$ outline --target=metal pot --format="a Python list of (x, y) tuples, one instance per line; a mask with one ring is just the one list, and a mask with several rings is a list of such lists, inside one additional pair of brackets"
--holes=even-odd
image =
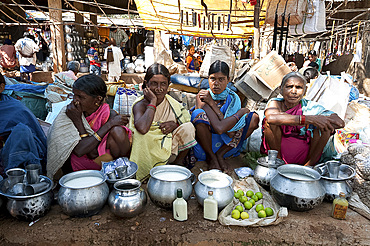
[(150, 198), (154, 204), (160, 207), (170, 209), (168, 208), (172, 208), (172, 204), (176, 197), (176, 193), (178, 188), (182, 189), (184, 199), (188, 200), (192, 192), (195, 176), (187, 168), (175, 165), (164, 165), (152, 168), (150, 172), (151, 177), (150, 178), (147, 185), (147, 191)]
[(199, 174), (198, 178), (198, 182), (196, 184), (194, 188), (197, 200), (198, 200), (199, 204), (203, 206), (204, 199), (208, 197), (208, 191), (213, 191), (213, 195), (214, 199), (218, 202), (218, 208), (220, 212), (223, 208), (231, 202), (234, 196), (234, 191), (232, 187), (233, 181), (231, 177), (223, 173), (218, 170), (209, 170), (211, 171), (206, 171)]
[(254, 172), (254, 178), (256, 182), (263, 186), (268, 187), (270, 186), (270, 181), (277, 173), (277, 168), (285, 163), (284, 161), (280, 159), (276, 159), (274, 163), (269, 163), (268, 160), (268, 156), (264, 157), (262, 157), (258, 158), (257, 162), (258, 164)]
[(355, 169), (349, 165), (341, 164), (339, 168), (339, 173), (338, 178), (332, 178), (328, 177), (328, 173), (326, 163), (318, 164), (314, 169), (321, 175), (320, 181), (324, 187), (326, 192), (325, 195), (325, 199), (332, 202), (335, 198), (339, 197), (339, 192), (344, 192), (346, 199), (350, 198), (352, 194), (352, 187), (348, 184), (348, 180), (354, 177), (356, 173)]
[(139, 214), (143, 212), (145, 207), (147, 203), (147, 197), (145, 191), (141, 187), (141, 182), (135, 179), (127, 179), (125, 180), (119, 181), (114, 184), (114, 190), (109, 194), (108, 202), (111, 212), (117, 216), (122, 217), (134, 217)]
[(75, 46), (71, 43), (67, 43), (66, 46), (66, 51), (69, 52), (74, 52), (75, 50)]
[(72, 33), (73, 29), (73, 26), (71, 25), (65, 25), (64, 27), (65, 33)]
[(69, 33), (68, 32), (65, 36), (65, 41), (68, 43), (70, 43), (74, 42), (73, 34)]
[(85, 217), (91, 216), (98, 213), (102, 209), (105, 204), (109, 194), (109, 189), (107, 184), (105, 175), (99, 171), (95, 170), (86, 170), (82, 171), (77, 171), (63, 176), (59, 181), (61, 187), (58, 194), (58, 202), (64, 213), (70, 216)]
[(124, 177), (119, 179), (115, 178), (116, 179), (109, 179), (107, 176), (107, 182), (109, 187), (112, 189), (114, 188), (114, 185), (116, 182), (128, 179), (136, 179), (136, 174), (138, 170), (138, 165), (135, 163), (130, 161), (130, 167), (129, 165), (127, 169), (126, 176)]
[(135, 65), (132, 63), (130, 63), (126, 65), (126, 72), (130, 74), (136, 73), (135, 72)]
[(278, 173), (271, 179), (270, 184), (271, 193), (279, 205), (287, 207), (290, 209), (298, 211), (304, 211), (312, 209), (321, 204), (325, 196), (325, 188), (320, 182), (321, 175), (316, 171), (308, 167), (294, 164), (287, 164), (277, 168)]
[(48, 177), (40, 175), (40, 182), (48, 182), (48, 188), (45, 190), (37, 194), (31, 195), (26, 196), (26, 195), (19, 196), (15, 195), (10, 195), (4, 191), (4, 183), (7, 182), (7, 179), (1, 181), (0, 184), (1, 189), (0, 190), (0, 194), (6, 197), (8, 201), (6, 205), (7, 209), (12, 216), (18, 219), (33, 221), (45, 215), (49, 211), (54, 197), (52, 191), (53, 183)]

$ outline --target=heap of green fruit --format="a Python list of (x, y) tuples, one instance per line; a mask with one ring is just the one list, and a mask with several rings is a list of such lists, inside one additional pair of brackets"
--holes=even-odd
[[(249, 214), (243, 209), (250, 210), (254, 206), (257, 201), (262, 199), (264, 195), (260, 192), (258, 192), (254, 193), (253, 191), (249, 190), (244, 194), (243, 190), (240, 189), (234, 193), (234, 197), (240, 201), (244, 206), (239, 205), (235, 207), (231, 214), (232, 218), (237, 219), (249, 219)], [(273, 209), (269, 207), (265, 208), (264, 208), (263, 204), (257, 204), (255, 208), (259, 218), (263, 218), (268, 217), (273, 215), (274, 213)]]

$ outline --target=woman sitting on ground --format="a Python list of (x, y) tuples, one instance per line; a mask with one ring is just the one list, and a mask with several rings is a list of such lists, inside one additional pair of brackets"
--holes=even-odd
[(192, 113), (192, 121), (196, 128), (196, 139), (199, 144), (195, 146), (194, 151), (198, 160), (206, 160), (209, 165), (209, 169), (217, 168), (229, 172), (229, 168), (224, 158), (238, 155), (240, 149), (245, 139), (250, 136), (253, 131), (258, 128), (259, 118), (257, 114), (252, 112), (245, 108), (241, 108), (241, 102), (238, 95), (226, 86), (230, 80), (229, 73), (229, 66), (224, 62), (217, 60), (210, 66), (209, 73), (209, 84), (210, 88), (207, 90), (201, 90), (198, 94), (196, 100), (196, 108)]
[(154, 166), (161, 165), (168, 163), (181, 164), (189, 149), (196, 144), (195, 137), (195, 130), (190, 121), (190, 115), (184, 107), (167, 93), (170, 81), (170, 74), (167, 68), (161, 64), (153, 64), (147, 70), (143, 87), (144, 96), (137, 99), (134, 103), (129, 125), (133, 133), (132, 151), (130, 157), (130, 161), (137, 163), (139, 167), (137, 174), (137, 180), (144, 180), (149, 177), (149, 172)]
[(47, 172), (49, 177), (53, 177), (66, 161), (70, 158), (71, 167), (73, 171), (84, 170), (101, 170), (101, 161), (111, 161), (120, 157), (129, 156), (131, 131), (123, 125), (128, 124), (128, 118), (122, 115), (118, 115), (115, 111), (110, 109), (108, 104), (105, 101), (107, 90), (105, 83), (101, 77), (93, 74), (89, 74), (78, 78), (73, 85), (73, 100), (70, 104), (63, 108), (51, 126), (47, 140), (48, 144), (48, 155)]
[(69, 61), (67, 65), (67, 71), (59, 72), (61, 73), (54, 74), (54, 83), (58, 85), (60, 84), (65, 85), (69, 87), (72, 87), (75, 80), (76, 82), (77, 78), (77, 75), (79, 71), (80, 67), (80, 63), (77, 61)]
[[(315, 102), (303, 98), (306, 91), (306, 78), (299, 73), (291, 72), (284, 77), (281, 84), (281, 93), (284, 98), (273, 98), (267, 105), (265, 112), (265, 118), (263, 121), (263, 131), (261, 149), (261, 153), (267, 153), (268, 149), (279, 150), (278, 158), (284, 159), (285, 163), (306, 165), (307, 166), (314, 166), (319, 160), (321, 156), (329, 158), (336, 154), (335, 152), (329, 153), (334, 150), (328, 141), (335, 129), (344, 127), (344, 122), (338, 115), (331, 111), (327, 110), (322, 106)], [(325, 155), (321, 155), (325, 152)]]

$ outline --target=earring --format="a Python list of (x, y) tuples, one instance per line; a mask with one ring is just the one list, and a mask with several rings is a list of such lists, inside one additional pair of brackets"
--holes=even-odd
[(95, 103), (96, 106), (101, 106), (97, 103)]

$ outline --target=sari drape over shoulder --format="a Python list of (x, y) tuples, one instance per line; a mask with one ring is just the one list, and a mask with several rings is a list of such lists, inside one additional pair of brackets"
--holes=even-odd
[[(154, 166), (166, 164), (171, 155), (172, 154), (176, 155), (180, 152), (196, 145), (195, 136), (195, 129), (190, 120), (190, 115), (186, 109), (178, 102), (167, 94), (162, 103), (158, 105), (155, 113), (154, 118), (149, 130), (146, 134), (142, 134), (137, 131), (134, 124), (134, 114), (131, 113), (129, 128), (133, 131), (133, 140), (130, 160), (136, 163), (139, 167), (136, 176), (137, 180), (144, 180), (149, 177), (149, 172)], [(173, 132), (166, 135), (162, 133), (161, 129), (159, 127), (159, 123), (168, 121), (173, 121), (178, 123), (179, 125)], [(145, 98), (142, 96), (135, 101), (134, 105)]]

